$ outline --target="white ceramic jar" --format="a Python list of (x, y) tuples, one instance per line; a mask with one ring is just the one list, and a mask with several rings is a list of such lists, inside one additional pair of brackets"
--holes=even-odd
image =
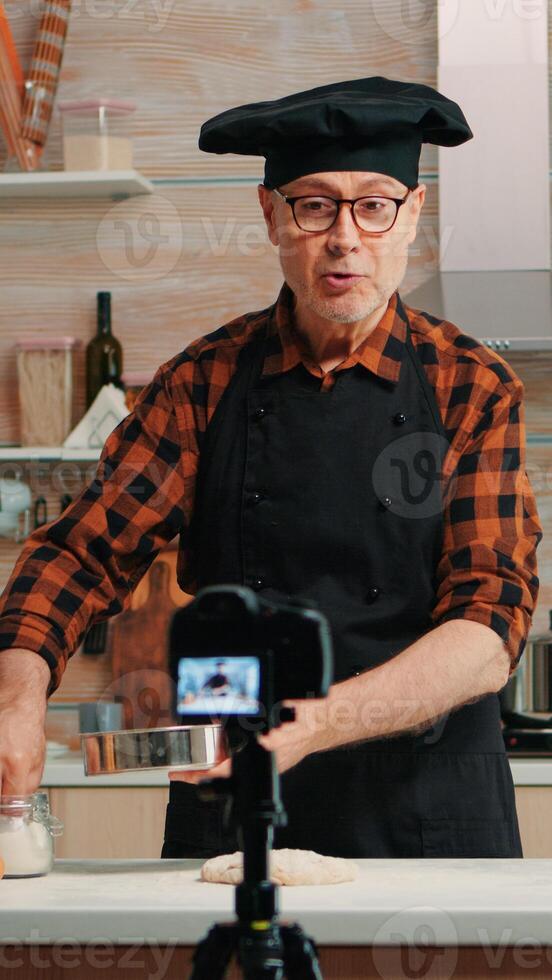
[(44, 791), (25, 796), (6, 795), (0, 796), (0, 856), (4, 864), (4, 878), (32, 877), (46, 875), (52, 869), (54, 862), (54, 850), (53, 837), (61, 835), (63, 831), (63, 823), (56, 818), (50, 815), (48, 796)]

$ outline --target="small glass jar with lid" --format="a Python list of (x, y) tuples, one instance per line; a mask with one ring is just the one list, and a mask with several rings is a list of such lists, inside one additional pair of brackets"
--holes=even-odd
[(54, 847), (53, 838), (63, 833), (63, 823), (50, 813), (47, 793), (40, 791), (29, 795), (0, 795), (0, 857), (4, 866), (4, 878), (15, 878), (44, 876), (50, 872), (54, 864)]
[(129, 118), (136, 108), (136, 103), (115, 99), (102, 98), (58, 103), (58, 109), (61, 115), (64, 159), (64, 170), (69, 171), (86, 171), (131, 170), (133, 166), (133, 148)]

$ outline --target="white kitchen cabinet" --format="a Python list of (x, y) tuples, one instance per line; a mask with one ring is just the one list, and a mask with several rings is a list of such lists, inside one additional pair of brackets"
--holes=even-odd
[(524, 857), (530, 858), (547, 857), (552, 857), (552, 786), (516, 786), (516, 803), (524, 852)]
[(55, 840), (56, 858), (160, 858), (163, 841), (165, 816), (169, 789), (158, 787), (116, 787), (111, 788), (67, 787), (51, 787), (49, 793), (51, 811), (64, 823), (64, 834)]

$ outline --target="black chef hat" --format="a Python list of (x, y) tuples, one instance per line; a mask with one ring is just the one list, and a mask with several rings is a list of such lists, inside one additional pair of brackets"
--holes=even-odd
[(392, 176), (409, 187), (416, 187), (418, 180), (418, 165), (422, 142), (454, 147), (473, 137), (460, 106), (429, 86), (374, 76), (325, 85), (274, 100), (244, 105), (227, 110), (206, 121), (201, 127), (199, 148), (207, 152), (262, 156), (266, 157), (264, 183), (269, 188), (277, 187), (305, 174), (335, 171), (371, 171)]

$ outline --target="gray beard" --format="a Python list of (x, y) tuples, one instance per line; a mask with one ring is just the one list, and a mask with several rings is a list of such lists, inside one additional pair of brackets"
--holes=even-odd
[[(322, 298), (316, 294), (302, 290), (304, 308), (309, 309), (321, 318), (338, 323), (355, 323), (368, 317), (382, 306), (387, 304), (390, 298), (403, 280), (406, 270), (407, 262), (406, 257), (401, 268), (394, 271), (394, 275), (382, 285), (375, 286), (376, 291), (362, 302), (361, 306), (354, 312), (347, 312), (339, 308), (339, 301), (330, 297)], [(296, 297), (294, 305), (296, 307), (297, 299)], [(289, 283), (293, 291), (293, 285)]]
[(339, 308), (339, 303), (331, 298), (322, 299), (317, 296), (308, 295), (306, 299), (306, 306), (318, 316), (330, 321), (342, 323), (355, 323), (368, 317), (376, 310), (388, 301), (389, 297), (385, 290), (378, 289), (377, 293), (367, 299), (354, 311), (347, 312)]

